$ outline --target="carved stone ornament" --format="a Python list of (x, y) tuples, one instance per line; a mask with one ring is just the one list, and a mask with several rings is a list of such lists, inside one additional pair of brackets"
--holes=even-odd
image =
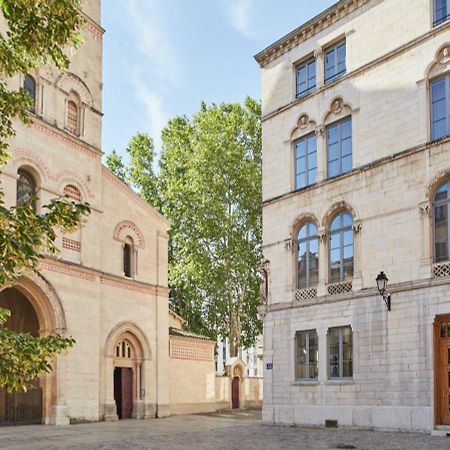
[(325, 230), (319, 230), (317, 234), (317, 236), (319, 240), (320, 243), (324, 243), (326, 240), (327, 234)]
[(315, 131), (316, 136), (321, 136), (322, 138), (325, 134), (325, 131), (324, 126), (318, 126)]
[(314, 50), (314, 58), (316, 58), (316, 59), (320, 57), (323, 53), (323, 52), (322, 48), (319, 48)]
[(270, 261), (266, 259), (267, 260), (261, 260), (259, 267), (260, 290), (260, 305), (267, 305), (268, 300), (269, 282), (269, 269)]
[(422, 217), (426, 217), (430, 216), (431, 211), (431, 207), (429, 202), (419, 205), (419, 212)]
[(355, 234), (359, 234), (360, 233), (362, 229), (362, 225), (361, 221), (357, 221), (353, 223), (352, 228), (352, 229)]
[(301, 129), (305, 129), (309, 124), (310, 121), (308, 115), (306, 114), (304, 114), (300, 117), (299, 122), (299, 126)]
[(335, 114), (339, 114), (343, 109), (343, 101), (341, 98), (337, 98), (339, 99), (334, 100), (331, 106), (331, 111)]
[(450, 49), (449, 47), (445, 47), (445, 48), (441, 50), (439, 54), (438, 59), (439, 64), (444, 65), (448, 64), (450, 61)]
[(286, 250), (291, 251), (293, 251), (294, 247), (294, 242), (292, 238), (290, 238), (285, 241), (285, 246)]

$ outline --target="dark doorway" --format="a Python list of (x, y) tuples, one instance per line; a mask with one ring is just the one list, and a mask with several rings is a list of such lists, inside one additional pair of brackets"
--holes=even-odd
[(132, 417), (133, 407), (133, 399), (132, 390), (133, 386), (132, 377), (132, 368), (115, 368), (114, 373), (114, 397), (116, 402), (117, 412), (119, 419), (124, 419)]
[(237, 409), (240, 407), (239, 396), (239, 392), (240, 378), (238, 377), (234, 377), (232, 381), (232, 409)]
[[(8, 394), (5, 388), (0, 388), (0, 425), (42, 424), (43, 398), (43, 392), (37, 380), (35, 385), (26, 392), (14, 394)], [(39, 322), (35, 311), (32, 305), (25, 296), (21, 292), (14, 288), (7, 288), (0, 292), (0, 308), (8, 309), (12, 314), (4, 326), (13, 332), (27, 332), (36, 337), (39, 335)]]

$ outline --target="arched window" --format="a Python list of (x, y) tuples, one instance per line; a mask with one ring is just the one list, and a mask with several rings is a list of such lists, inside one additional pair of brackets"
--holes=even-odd
[(79, 129), (79, 110), (78, 106), (76, 102), (72, 100), (69, 100), (67, 104), (67, 120), (66, 127), (67, 129), (71, 134), (78, 135)]
[(353, 277), (354, 266), (353, 247), (353, 233), (352, 226), (353, 220), (351, 215), (347, 212), (341, 212), (335, 217), (330, 226), (329, 255), (329, 280), (331, 283), (344, 281)]
[(439, 186), (435, 194), (433, 205), (434, 240), (434, 258), (435, 262), (449, 261), (449, 228), (448, 224), (449, 222), (449, 204), (450, 200), (449, 193), (449, 182), (447, 181)]
[(35, 112), (36, 98), (36, 82), (34, 78), (30, 75), (27, 74), (24, 79), (23, 86), (23, 87), (31, 98), (32, 100), (32, 106), (30, 107), (30, 111)]
[(297, 241), (296, 245), (297, 253), (297, 289), (303, 289), (316, 285), (318, 282), (318, 247), (317, 226), (311, 222), (306, 222), (300, 229), (297, 235)]
[(64, 196), (74, 201), (79, 202), (83, 199), (79, 190), (76, 186), (69, 184), (64, 187)]
[(130, 278), (134, 276), (134, 244), (131, 238), (128, 237), (123, 247), (123, 266), (124, 274), (126, 277), (130, 277)]
[(18, 206), (23, 205), (30, 205), (35, 212), (36, 210), (36, 198), (35, 200), (36, 192), (36, 183), (32, 175), (27, 171), (23, 169), (19, 169), (18, 172), (17, 188), (16, 199), (16, 203)]
[(115, 356), (121, 358), (132, 358), (134, 357), (132, 347), (129, 341), (125, 339), (121, 341), (116, 345), (116, 352)]

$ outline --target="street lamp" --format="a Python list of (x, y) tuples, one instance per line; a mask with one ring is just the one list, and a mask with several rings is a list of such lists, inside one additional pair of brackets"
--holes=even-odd
[(391, 309), (391, 294), (385, 292), (388, 283), (388, 279), (386, 275), (382, 270), (378, 275), (376, 279), (378, 290), (381, 296), (382, 296), (388, 310), (389, 312)]

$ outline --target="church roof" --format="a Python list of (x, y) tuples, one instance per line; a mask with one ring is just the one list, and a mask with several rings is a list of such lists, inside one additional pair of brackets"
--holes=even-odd
[(184, 330), (174, 327), (170, 326), (172, 327), (169, 327), (169, 335), (179, 336), (184, 337), (199, 339), (212, 341), (209, 337), (191, 332), (186, 330)]

